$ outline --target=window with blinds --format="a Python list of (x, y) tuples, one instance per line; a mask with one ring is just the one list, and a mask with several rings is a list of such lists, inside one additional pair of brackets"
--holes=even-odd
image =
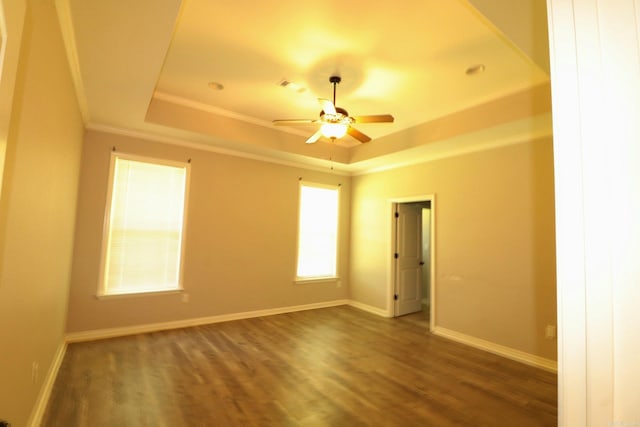
[(311, 280), (337, 277), (338, 218), (339, 187), (300, 182), (298, 251), (296, 280)]
[(149, 159), (112, 152), (111, 160), (105, 237), (103, 241), (102, 277), (99, 295), (112, 295), (169, 291), (182, 289), (181, 270), (189, 171), (189, 164)]

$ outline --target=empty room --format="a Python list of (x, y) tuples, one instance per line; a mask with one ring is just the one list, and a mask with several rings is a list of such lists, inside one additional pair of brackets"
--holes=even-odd
[[(0, 115), (2, 184), (0, 200), (0, 426), (238, 426), (467, 425), (472, 426), (637, 425), (640, 418), (632, 389), (637, 381), (635, 311), (637, 270), (633, 255), (639, 231), (632, 221), (639, 208), (630, 196), (638, 191), (637, 123), (638, 63), (603, 48), (593, 55), (592, 44), (637, 51), (637, 36), (631, 37), (633, 0), (621, 0), (618, 8), (575, 6), (560, 0), (518, 2), (477, 0), (326, 3), (181, 0), (151, 1), (19, 0), (1, 3)], [(606, 65), (621, 60), (629, 73)], [(587, 30), (597, 20), (600, 32)]]

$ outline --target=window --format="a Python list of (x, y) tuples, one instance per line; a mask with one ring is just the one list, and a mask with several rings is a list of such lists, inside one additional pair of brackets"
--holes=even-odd
[(105, 236), (103, 240), (102, 274), (99, 295), (109, 295), (181, 290), (181, 267), (189, 170), (189, 164), (147, 159), (112, 152), (111, 161)]
[(331, 278), (337, 278), (337, 251), (339, 187), (300, 182), (298, 254), (296, 280), (305, 280)]

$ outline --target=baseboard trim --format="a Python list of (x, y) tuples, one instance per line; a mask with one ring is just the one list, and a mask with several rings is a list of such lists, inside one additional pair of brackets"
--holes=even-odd
[(67, 343), (63, 341), (59, 346), (42, 385), (39, 392), (36, 402), (29, 419), (27, 425), (31, 427), (36, 427), (40, 426), (55, 383), (56, 379), (67, 349)]
[(348, 304), (353, 307), (376, 315), (388, 318), (393, 317), (387, 310), (382, 309), (366, 304), (356, 301), (350, 300)]
[(436, 335), (495, 354), (551, 372), (557, 373), (557, 362), (553, 360), (545, 358), (504, 346), (488, 341), (451, 330), (437, 326), (431, 331)]
[[(37, 426), (43, 414), (59, 368), (65, 353), (67, 343), (82, 342), (131, 335), (197, 326), (244, 319), (274, 315), (300, 311), (347, 305), (379, 316), (388, 318), (393, 317), (388, 311), (356, 301), (344, 299), (325, 302), (229, 314), (167, 322), (76, 332), (66, 334), (64, 343), (59, 349), (40, 394), (37, 405), (32, 416), (33, 422), (28, 425)], [(436, 335), (526, 364), (552, 372), (557, 373), (557, 362), (552, 360), (514, 349), (441, 327), (436, 325), (431, 332)]]
[(244, 319), (274, 315), (336, 306), (349, 304), (350, 300), (336, 300), (324, 302), (261, 310), (212, 316), (174, 321), (130, 326), (115, 328), (110, 328), (77, 332), (67, 333), (65, 337), (65, 343), (71, 343), (82, 342), (131, 335), (197, 326)]

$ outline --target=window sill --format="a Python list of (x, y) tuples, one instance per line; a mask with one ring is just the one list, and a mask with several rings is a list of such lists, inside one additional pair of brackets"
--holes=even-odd
[(116, 299), (126, 298), (145, 297), (150, 296), (161, 295), (180, 294), (184, 293), (184, 289), (171, 289), (173, 290), (151, 291), (146, 291), (125, 293), (103, 294), (96, 294), (96, 298), (99, 300), (103, 300)]
[(325, 277), (303, 278), (295, 278), (294, 283), (295, 284), (304, 284), (327, 283), (335, 283), (340, 281), (340, 278), (337, 276), (333, 276), (329, 277)]

